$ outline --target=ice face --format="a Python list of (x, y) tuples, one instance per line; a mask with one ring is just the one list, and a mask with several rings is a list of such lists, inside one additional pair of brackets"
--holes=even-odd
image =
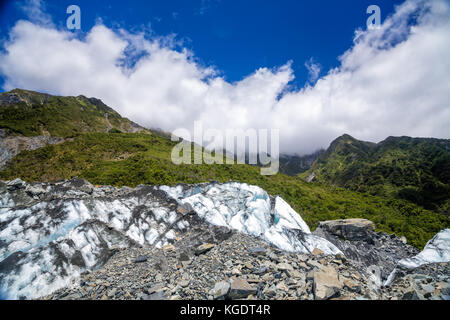
[(450, 229), (444, 229), (435, 235), (432, 239), (428, 241), (424, 248), (420, 253), (413, 257), (400, 260), (397, 265), (397, 266), (392, 272), (386, 281), (384, 285), (390, 285), (395, 278), (396, 273), (398, 268), (411, 269), (416, 268), (420, 266), (425, 264), (445, 262), (450, 262)]
[(125, 248), (136, 245), (150, 245), (161, 247), (175, 240), (177, 235), (191, 226), (182, 214), (176, 211), (177, 207), (189, 204), (201, 220), (212, 225), (223, 226), (262, 239), (282, 250), (307, 253), (318, 247), (327, 254), (335, 254), (341, 252), (325, 239), (312, 235), (306, 223), (281, 197), (272, 197), (259, 187), (240, 183), (186, 185), (157, 187), (143, 186), (135, 189), (106, 187), (94, 188), (90, 193), (66, 183), (42, 186), (45, 197), (40, 199), (33, 198), (22, 191), (0, 191), (0, 293), (4, 298), (17, 299), (21, 297), (37, 298), (67, 285), (84, 271), (96, 269), (109, 258), (112, 248)]
[[(124, 248), (136, 245), (153, 245), (161, 247), (176, 237), (176, 233), (188, 226), (187, 221), (180, 219), (174, 210), (170, 208), (167, 199), (161, 199), (153, 194), (159, 189), (152, 188), (135, 193), (130, 189), (116, 196), (113, 189), (108, 191), (104, 188), (94, 191), (92, 195), (79, 194), (77, 190), (61, 194), (56, 186), (46, 190), (49, 200), (33, 201), (31, 205), (26, 206), (22, 200), (29, 202), (29, 198), (20, 199), (11, 192), (0, 193), (3, 205), (0, 209), (0, 293), (4, 298), (17, 299), (21, 297), (34, 298), (47, 294), (66, 285), (83, 271), (92, 270), (101, 265), (109, 257), (112, 248)], [(172, 230), (166, 233), (167, 226), (173, 224)]]
[(444, 229), (438, 233), (430, 240), (427, 243), (423, 250), (417, 255), (411, 258), (405, 259), (400, 260), (398, 264), (402, 267), (407, 268), (415, 268), (420, 266), (424, 264), (444, 262), (450, 262), (450, 229)]
[(165, 191), (176, 198), (179, 202), (191, 205), (199, 216), (207, 222), (214, 225), (227, 227), (252, 236), (258, 237), (283, 250), (296, 252), (309, 253), (315, 248), (319, 248), (326, 254), (333, 254), (342, 253), (339, 249), (325, 239), (312, 235), (308, 226), (297, 212), (290, 207), (281, 197), (275, 197), (273, 207), (268, 193), (259, 187), (240, 183), (227, 183), (225, 184), (213, 184), (205, 186), (200, 192), (195, 188), (188, 188), (184, 190), (178, 186), (173, 188), (164, 187)]

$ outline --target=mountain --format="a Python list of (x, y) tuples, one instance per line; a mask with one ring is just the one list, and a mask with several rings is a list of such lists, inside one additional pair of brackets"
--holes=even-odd
[(279, 168), (280, 172), (288, 175), (295, 176), (308, 170), (314, 162), (314, 161), (325, 151), (321, 149), (311, 154), (300, 156), (298, 155), (280, 154), (279, 160), (280, 162), (280, 166)]
[(318, 157), (309, 170), (302, 175), (303, 178), (309, 177), (309, 181), (314, 177), (315, 181), (338, 186), (360, 192), (366, 192), (370, 194), (407, 200), (431, 210), (435, 210), (448, 215), (450, 214), (450, 140), (446, 139), (399, 137), (390, 137), (378, 143), (360, 141), (348, 135), (343, 135), (332, 142), (328, 149)]
[(146, 132), (147, 130), (131, 121), (122, 117), (115, 111), (96, 98), (87, 98), (81, 95), (77, 97), (67, 97), (55, 96), (26, 90), (17, 89), (0, 94), (0, 169), (4, 166), (8, 160), (24, 150), (34, 150), (49, 144), (59, 144), (80, 134), (88, 132)]
[[(11, 157), (0, 170), (0, 179), (9, 181), (19, 177), (28, 182), (53, 182), (72, 179), (77, 177), (85, 179), (95, 185), (110, 185), (116, 187), (135, 187), (141, 184), (174, 186), (180, 183), (196, 184), (213, 180), (223, 183), (234, 181), (257, 186), (265, 190), (272, 195), (280, 195), (294, 210), (300, 214), (311, 230), (315, 229), (320, 221), (350, 218), (365, 218), (374, 222), (378, 231), (383, 231), (406, 237), (408, 243), (420, 248), (435, 234), (441, 230), (450, 226), (450, 218), (415, 205), (407, 200), (368, 195), (333, 186), (308, 183), (297, 177), (280, 174), (272, 176), (261, 176), (259, 167), (247, 165), (192, 165), (188, 164), (176, 165), (171, 160), (172, 149), (178, 143), (172, 141), (166, 134), (142, 129), (137, 132), (123, 132), (129, 120), (116, 115), (117, 121), (122, 121), (123, 125), (116, 125), (121, 130), (107, 130), (108, 126), (91, 127), (90, 132), (76, 131), (67, 135), (51, 130), (52, 119), (40, 117), (39, 126), (29, 119), (25, 121), (33, 128), (39, 128), (42, 124), (52, 136), (39, 136), (43, 131), (36, 131), (37, 136), (13, 136), (12, 139), (19, 139), (43, 137), (58, 139), (51, 144), (34, 145), (35, 149), (25, 149)], [(103, 110), (110, 110), (105, 106), (100, 113), (95, 105), (90, 108), (79, 108), (79, 114), (73, 121), (68, 113), (65, 118), (67, 122), (76, 122), (80, 119), (88, 119), (93, 122), (102, 123), (104, 117)], [(14, 93), (6, 95), (8, 107), (0, 109), (0, 119), (15, 119), (10, 110), (3, 116), (4, 110), (15, 108), (20, 115), (22, 107), (28, 110), (29, 105), (21, 100)], [(42, 108), (41, 101), (55, 99), (62, 102), (62, 109), (66, 108), (66, 102), (79, 99), (71, 97), (53, 97), (27, 91), (22, 92), (28, 92), (27, 101), (34, 102), (35, 108)], [(4, 121), (0, 129), (12, 130), (21, 126), (20, 120)], [(58, 109), (58, 105), (55, 101), (54, 109)], [(7, 139), (0, 139), (1, 144)], [(54, 114), (62, 114), (59, 110)]]
[(81, 95), (76, 97), (65, 97), (57, 96), (20, 89), (16, 89), (9, 92), (2, 93), (0, 96), (0, 127), (9, 131), (13, 134), (25, 136), (35, 136), (44, 135), (56, 136), (65, 138), (72, 137), (78, 134), (88, 132), (107, 132), (116, 130), (124, 132), (133, 132), (145, 130), (144, 128), (121, 116), (111, 108), (104, 104), (101, 100), (94, 98), (87, 98)]

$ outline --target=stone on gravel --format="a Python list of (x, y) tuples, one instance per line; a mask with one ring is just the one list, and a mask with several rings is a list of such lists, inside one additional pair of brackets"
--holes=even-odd
[(255, 248), (250, 248), (249, 251), (251, 255), (261, 255), (266, 254), (267, 250), (266, 248), (262, 247), (253, 247)]
[(200, 255), (207, 252), (213, 248), (214, 246), (215, 245), (210, 243), (206, 243), (201, 245), (196, 248), (195, 253), (196, 255)]
[(330, 266), (325, 266), (319, 270), (315, 271), (313, 277), (314, 295), (317, 300), (324, 300), (328, 299), (332, 297), (337, 294), (342, 287), (340, 280), (339, 282), (338, 274), (334, 268)]
[(323, 251), (318, 248), (314, 248), (314, 251), (313, 249), (312, 254), (317, 256), (319, 255), (323, 255), (324, 253)]
[(163, 291), (159, 291), (149, 295), (145, 295), (141, 298), (144, 300), (167, 300), (167, 298), (164, 292)]
[(219, 281), (221, 282), (217, 282), (211, 292), (212, 296), (213, 294), (214, 299), (218, 299), (223, 298), (227, 296), (230, 290), (231, 286), (229, 282), (225, 281)]
[(234, 277), (229, 281), (231, 282), (231, 286), (230, 291), (228, 297), (232, 299), (237, 299), (244, 298), (252, 294), (256, 294), (257, 292), (257, 288), (253, 286), (252, 286), (245, 280), (241, 278), (238, 278)]
[(137, 257), (134, 261), (134, 263), (142, 263), (147, 261), (148, 259), (148, 257), (144, 256), (139, 256), (141, 257)]

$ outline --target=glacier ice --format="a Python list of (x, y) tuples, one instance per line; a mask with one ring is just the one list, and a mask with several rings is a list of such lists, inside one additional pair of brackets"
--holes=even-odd
[(431, 239), (427, 243), (424, 248), (420, 253), (415, 256), (410, 258), (402, 259), (398, 262), (396, 267), (391, 273), (386, 281), (384, 285), (387, 286), (393, 282), (398, 271), (398, 269), (413, 269), (425, 264), (445, 262), (450, 262), (450, 229), (444, 229), (439, 232)]
[(230, 228), (246, 234), (260, 238), (283, 250), (308, 253), (317, 248), (321, 249), (325, 254), (336, 254), (341, 252), (338, 248), (325, 239), (312, 235), (308, 226), (297, 212), (292, 209), (279, 195), (273, 199), (262, 188), (242, 183), (233, 182), (224, 184), (212, 184), (206, 185), (199, 191), (197, 187), (189, 187), (184, 189), (180, 186), (174, 187), (163, 186), (160, 188), (182, 203), (188, 203), (202, 219), (211, 224)]

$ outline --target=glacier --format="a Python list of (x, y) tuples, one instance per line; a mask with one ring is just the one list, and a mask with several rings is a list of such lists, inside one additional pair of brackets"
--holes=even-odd
[(335, 245), (323, 238), (312, 234), (308, 226), (299, 215), (279, 196), (273, 197), (259, 187), (235, 182), (169, 186), (139, 186), (135, 188), (102, 186), (96, 187), (81, 179), (75, 179), (53, 183), (40, 183), (28, 184), (18, 179), (10, 182), (0, 182), (0, 297), (7, 299), (32, 299), (44, 296), (70, 283), (84, 272), (95, 270), (108, 260), (118, 249), (136, 246), (154, 246), (161, 248), (175, 242), (177, 238), (192, 227), (192, 215), (202, 223), (232, 229), (264, 240), (271, 245), (286, 251), (308, 253), (317, 248), (330, 255), (342, 253)]
[(235, 182), (220, 185), (216, 184), (206, 185), (201, 189), (194, 187), (183, 188), (183, 186), (171, 187), (164, 186), (160, 188), (181, 203), (190, 205), (200, 217), (210, 224), (227, 227), (252, 236), (258, 237), (283, 250), (304, 253), (310, 253), (317, 247), (327, 254), (335, 254), (342, 253), (335, 245), (320, 237), (312, 234), (308, 226), (297, 212), (292, 209), (279, 195), (273, 199), (260, 187)]
[(439, 232), (431, 239), (427, 243), (424, 248), (420, 253), (413, 257), (399, 260), (396, 266), (389, 276), (384, 284), (386, 286), (388, 286), (394, 281), (399, 269), (413, 269), (425, 264), (448, 262), (450, 261), (450, 229), (444, 229)]

